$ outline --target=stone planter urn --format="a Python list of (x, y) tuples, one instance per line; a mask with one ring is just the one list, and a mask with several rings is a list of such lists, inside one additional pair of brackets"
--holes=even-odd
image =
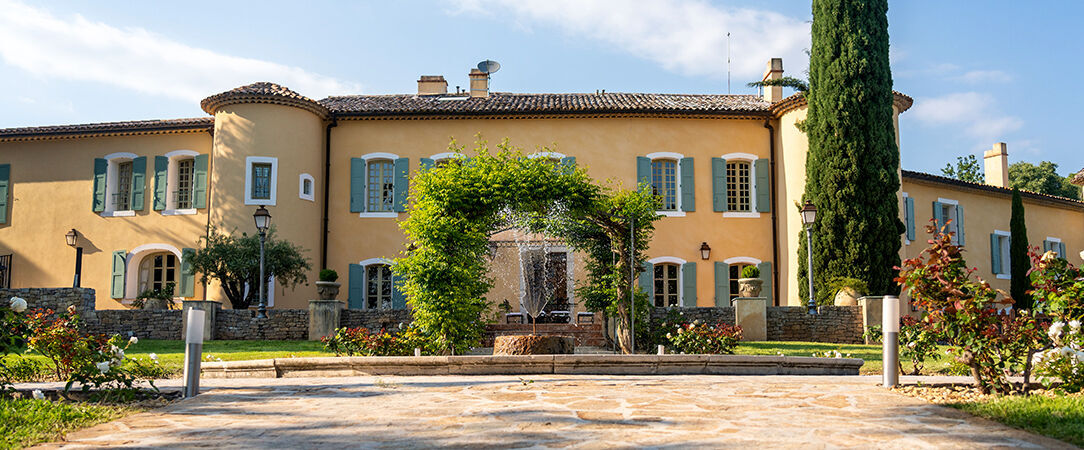
[(859, 294), (853, 289), (848, 287), (844, 287), (839, 290), (835, 296), (834, 301), (834, 305), (839, 306), (857, 306)]
[(738, 282), (739, 284), (739, 297), (752, 298), (759, 297), (762, 290), (763, 280), (760, 278), (739, 278)]
[(318, 294), (320, 300), (336, 300), (338, 294), (342, 283), (337, 282), (317, 281), (316, 283)]
[(155, 298), (148, 298), (144, 300), (144, 304), (142, 309), (147, 310), (162, 310), (169, 309), (171, 300)]
[(575, 347), (574, 337), (563, 336), (507, 335), (495, 337), (493, 355), (532, 355), (555, 354), (573, 354)]

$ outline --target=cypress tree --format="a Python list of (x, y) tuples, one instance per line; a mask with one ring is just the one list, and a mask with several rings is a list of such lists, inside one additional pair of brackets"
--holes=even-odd
[(1031, 266), (1028, 250), (1028, 242), (1023, 203), (1018, 189), (1014, 188), (1011, 205), (1010, 230), (1010, 272), (1011, 278), (1010, 295), (1015, 301), (1015, 309), (1032, 309), (1032, 298), (1026, 292), (1032, 288), (1027, 273)]
[[(813, 201), (819, 211), (813, 230), (814, 285), (822, 302), (832, 294), (823, 288), (835, 277), (851, 277), (866, 281), (873, 295), (898, 294), (899, 288), (894, 280), (904, 226), (899, 217), (899, 157), (893, 120), (893, 101), (886, 0), (813, 0), (812, 46), (810, 55), (808, 113), (805, 124), (809, 142), (804, 199)], [(803, 299), (807, 298), (806, 242), (803, 234), (800, 238), (800, 290)]]

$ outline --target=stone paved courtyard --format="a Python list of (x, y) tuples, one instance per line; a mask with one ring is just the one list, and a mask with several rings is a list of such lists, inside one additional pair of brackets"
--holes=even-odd
[(550, 447), (764, 447), (779, 448), (846, 447), (887, 448), (1064, 447), (1068, 445), (883, 390), (876, 377), (605, 376), (546, 375), (542, 376), (503, 376), (381, 377), (205, 380), (204, 393), (198, 397), (69, 435), (67, 443), (50, 444), (73, 446), (281, 448)]

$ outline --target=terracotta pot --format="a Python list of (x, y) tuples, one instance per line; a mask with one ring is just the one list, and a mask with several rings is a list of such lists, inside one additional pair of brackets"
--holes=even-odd
[(857, 300), (859, 296), (855, 290), (845, 286), (838, 291), (834, 299), (834, 304), (837, 306), (855, 306), (859, 303)]
[(319, 299), (324, 300), (335, 300), (339, 292), (342, 283), (337, 282), (317, 281), (316, 283)]
[(760, 296), (762, 290), (763, 280), (759, 278), (739, 278), (738, 282), (739, 284), (739, 297), (755, 298)]
[(171, 300), (154, 298), (149, 298), (144, 300), (144, 304), (142, 309), (147, 310), (163, 310), (168, 309), (171, 302)]

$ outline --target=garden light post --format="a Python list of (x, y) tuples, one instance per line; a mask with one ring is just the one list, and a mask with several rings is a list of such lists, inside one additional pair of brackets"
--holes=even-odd
[(76, 249), (75, 269), (73, 285), (74, 288), (79, 288), (81, 283), (81, 261), (83, 252), (83, 248), (78, 244), (79, 233), (73, 227), (65, 236), (67, 244), (68, 245)]
[(265, 250), (266, 233), (271, 223), (271, 216), (266, 208), (261, 205), (256, 211), (253, 216), (259, 234), (260, 242), (259, 288), (259, 302), (257, 318), (267, 318), (266, 309), (266, 303)]
[(812, 241), (811, 239), (812, 227), (815, 222), (817, 211), (815, 206), (808, 199), (801, 210), (802, 221), (806, 228), (807, 242), (807, 265), (808, 269), (807, 273), (808, 283), (808, 314), (817, 314), (814, 296), (813, 269), (812, 260)]
[(899, 342), (900, 320), (900, 303), (897, 296), (884, 296), (882, 300), (882, 333), (883, 354), (882, 358), (883, 364), (883, 386), (887, 388), (893, 387), (899, 384)]

